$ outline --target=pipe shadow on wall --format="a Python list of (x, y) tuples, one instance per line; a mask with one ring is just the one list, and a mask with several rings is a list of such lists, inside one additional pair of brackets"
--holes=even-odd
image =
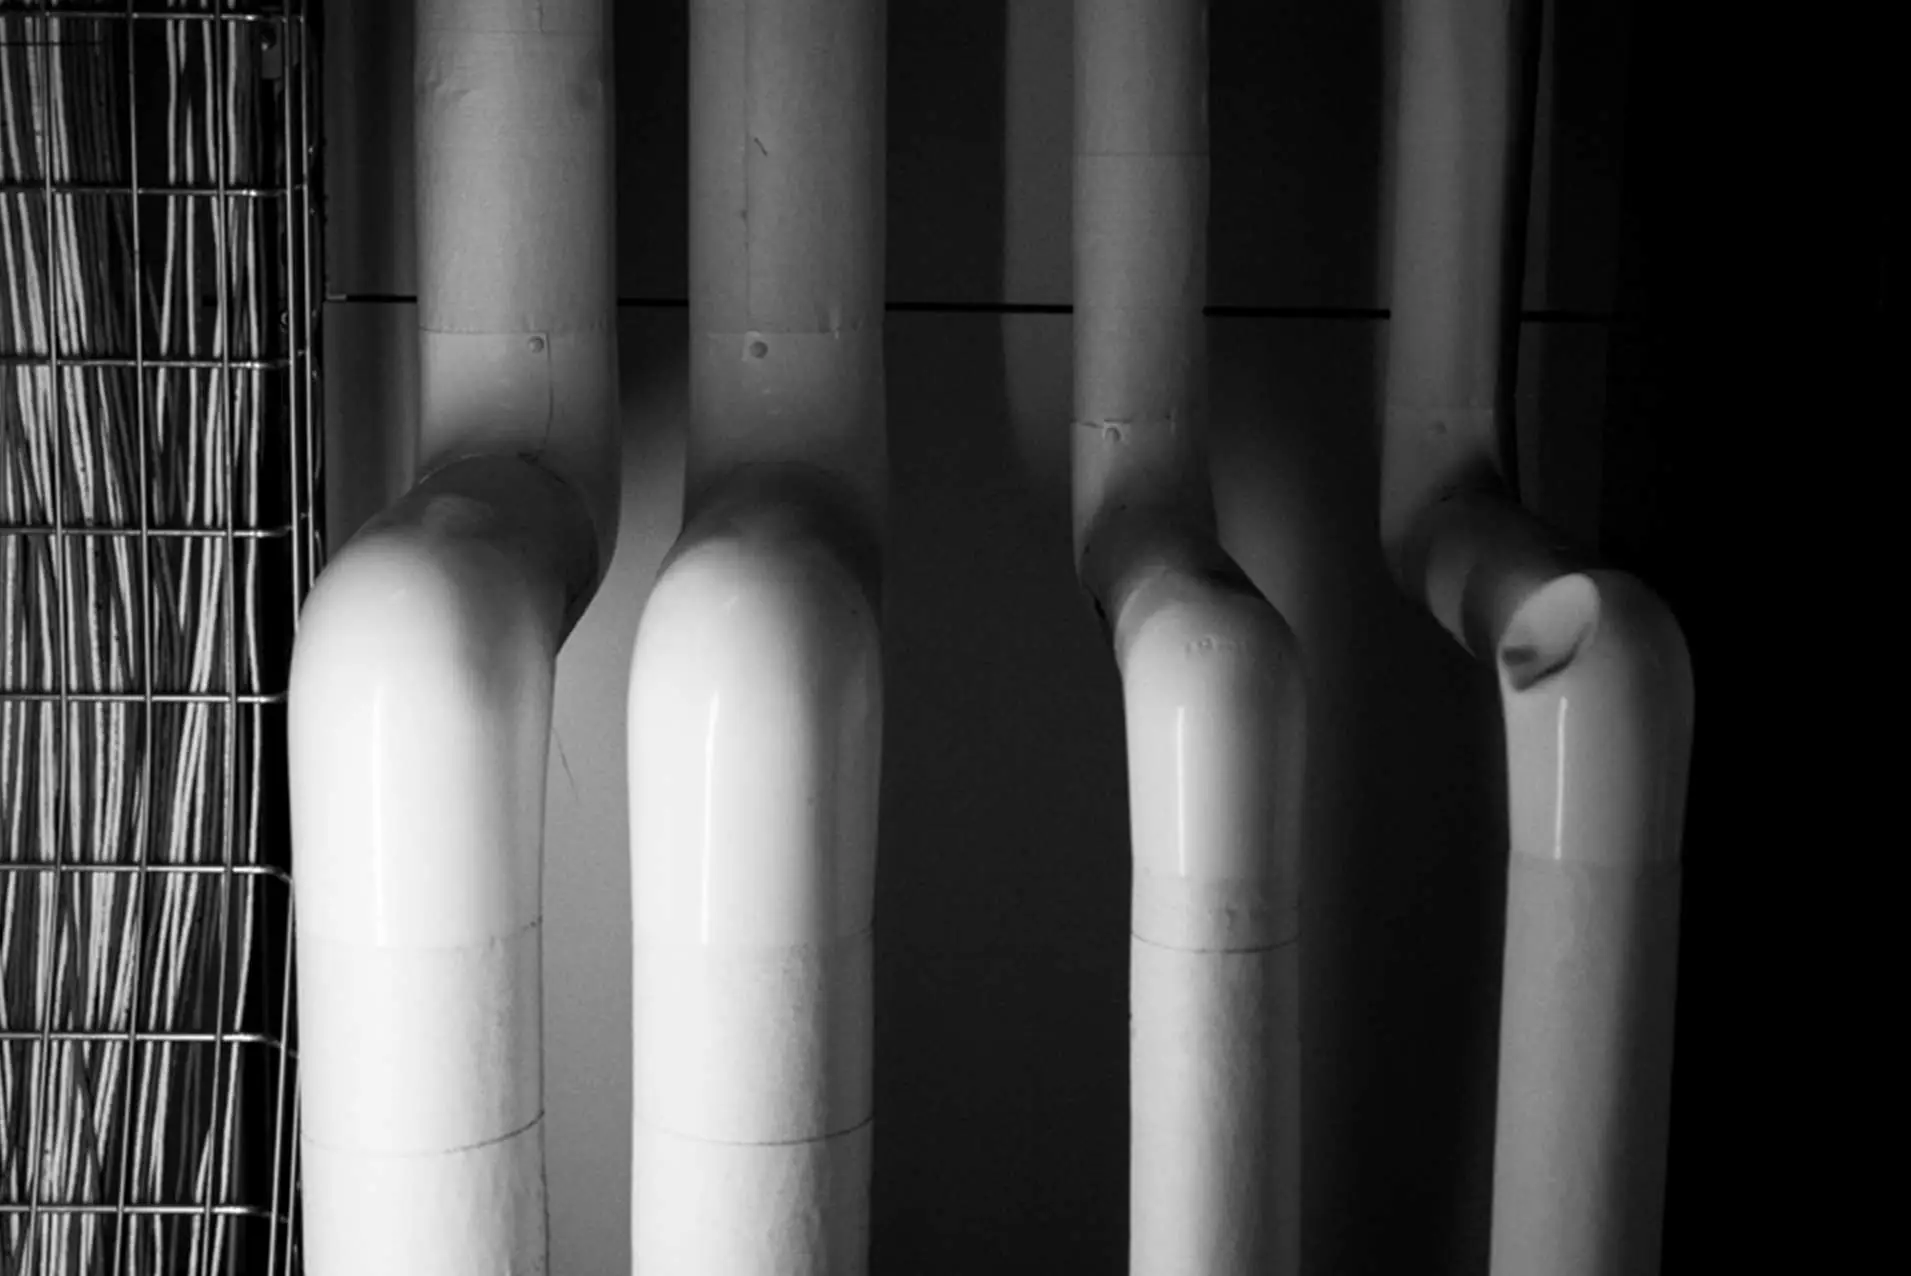
[[(1068, 567), (1069, 327), (1062, 314), (1017, 313), (977, 320), (892, 314), (891, 700), (879, 903), (877, 1270), (1120, 1271), (1125, 1253), (1127, 813), (1119, 680)], [(1377, 554), (1374, 386), (1383, 327), (1367, 313), (1320, 319), (1234, 318), (1212, 320), (1216, 489), (1229, 545), (1301, 632), (1315, 675), (1305, 1009), (1306, 1247), (1309, 1271), (1472, 1270), (1485, 1263), (1504, 882), (1502, 746), (1493, 682), (1395, 592)], [(1214, 285), (1216, 303), (1367, 310), (1376, 294), (1384, 29), (1373, 8), (1288, 16), (1254, 4), (1216, 2), (1213, 12)], [(1044, 151), (1066, 172), (1069, 28), (982, 5), (916, 10), (891, 43), (891, 296), (979, 303), (976, 281), (1002, 280), (1002, 298), (1043, 310), (1068, 301), (1068, 281), (1026, 249), (1031, 236), (1067, 237), (1066, 198), (1035, 190)]]
[[(1120, 1271), (1125, 1253), (1127, 880), (1120, 694), (1104, 645), (1075, 589), (1066, 497), (1030, 490), (1012, 438), (1002, 325), (1067, 354), (1066, 317), (941, 311), (933, 315), (891, 310), (888, 326), (892, 506), (886, 591), (887, 713), (877, 914), (874, 1270), (914, 1273)], [(889, 55), (889, 291), (893, 300), (994, 306), (1005, 269), (1004, 140), (1008, 9), (1002, 4), (948, 4), (891, 11)]]
[(685, 311), (687, 190), (687, 0), (654, 0), (641, 6), (611, 5), (615, 63), (622, 491), (618, 545), (606, 579), (559, 657), (547, 793), (545, 892), (547, 925), (545, 968), (547, 1150), (552, 1272), (628, 1271), (630, 1263), (632, 1040), (630, 867), (625, 702), (635, 630), (661, 561), (677, 537), (681, 519), (689, 346)]
[[(1211, 19), (1214, 236), (1210, 270), (1213, 297), (1307, 312), (1210, 320), (1213, 462), (1224, 542), (1299, 633), (1310, 676), (1306, 854), (1303, 890), (1303, 1253), (1306, 1272), (1483, 1271), (1487, 1255), (1505, 869), (1503, 746), (1494, 681), (1400, 595), (1384, 568), (1378, 546), (1378, 379), (1386, 325), (1370, 309), (1383, 290), (1374, 264), (1384, 259), (1388, 26), (1381, 6), (1346, 6), (1293, 14), (1216, 0)], [(1256, 276), (1268, 282), (1255, 297), (1229, 295)], [(1267, 255), (1293, 259), (1285, 269), (1262, 264)]]

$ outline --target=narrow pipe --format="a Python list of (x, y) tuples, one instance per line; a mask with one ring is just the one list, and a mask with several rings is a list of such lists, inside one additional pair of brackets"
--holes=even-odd
[(699, 0), (691, 6), (691, 404), (685, 526), (647, 602), (634, 651), (628, 715), (632, 853), (634, 1073), (632, 1238), (634, 1270), (698, 1276), (842, 1276), (867, 1270), (871, 1130), (872, 928), (881, 716), (879, 589), (883, 482), (882, 277), (884, 7), (879, 0)]
[(421, 482), (356, 536), (321, 575), (301, 615), (288, 701), (296, 905), (306, 1265), (317, 1276), (501, 1276), (545, 1270), (540, 940), (544, 788), (555, 655), (600, 578), (615, 536), (617, 452), (607, 25), (603, 0), (417, 0), (417, 100)]
[(1075, 197), (1076, 365), (1073, 481), (1077, 569), (1111, 636), (1124, 686), (1133, 853), (1130, 1270), (1138, 1276), (1196, 1271), (1227, 1276), (1298, 1271), (1299, 1124), (1298, 1119), (1299, 804), (1303, 757), (1304, 678), (1292, 632), (1219, 545), (1202, 433), (1206, 422), (1204, 304), (1208, 183), (1206, 6), (1196, 0), (1076, 0)]
[(1501, 440), (1507, 436), (1520, 226), (1535, 11), (1518, 0), (1428, 0), (1403, 7), (1393, 282), (1382, 471), (1381, 538), (1398, 580), (1458, 641), (1497, 669), (1505, 718), (1511, 846), (1499, 1064), (1491, 1271), (1593, 1276), (1658, 1270), (1669, 1097), (1681, 826), (1692, 733), (1692, 673), (1681, 632), (1662, 602), (1631, 576), (1597, 568), (1526, 513), (1507, 489)]

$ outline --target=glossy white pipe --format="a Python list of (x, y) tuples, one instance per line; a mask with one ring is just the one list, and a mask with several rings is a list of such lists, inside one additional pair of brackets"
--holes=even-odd
[(362, 530), (323, 574), (304, 609), (290, 688), (306, 1267), (314, 1273), (512, 1273), (544, 1269), (539, 948), (541, 837), (553, 663), (590, 536), (572, 495), (540, 468), (517, 460), (467, 460), (435, 476)]
[(686, 526), (646, 605), (634, 652), (629, 712), (635, 1040), (632, 1229), (634, 1270), (683, 1276), (846, 1276), (866, 1270), (871, 1132), (872, 917), (882, 692), (877, 595), (883, 464), (882, 306), (883, 6), (875, 0), (699, 0), (691, 7), (691, 319), (693, 357)]
[(419, 0), (417, 52), (422, 482), (356, 536), (323, 573), (303, 611), (289, 694), (289, 747), (297, 921), (305, 1254), (314, 1276), (513, 1276), (546, 1270), (540, 999), (541, 840), (554, 656), (601, 574), (615, 535), (616, 458), (607, 39), (602, 0), (470, 4)]
[(1304, 683), (1292, 632), (1219, 547), (1201, 434), (1205, 424), (1206, 9), (1194, 0), (1076, 0), (1075, 355), (1074, 534), (1080, 573), (1110, 631), (1124, 682), (1134, 871), (1132, 963), (1130, 1270), (1139, 1276), (1191, 1272), (1227, 1276), (1298, 1271), (1298, 1053), (1299, 825)]
[(1691, 735), (1691, 674), (1682, 637), (1661, 602), (1624, 574), (1597, 571), (1559, 577), (1525, 601), (1499, 644), (1508, 747), (1511, 839), (1492, 1239), (1493, 1272), (1652, 1273), (1659, 1266), (1678, 932), (1679, 848)]
[(1382, 538), (1399, 579), (1463, 645), (1498, 668), (1506, 726), (1511, 853), (1502, 1010), (1491, 1254), (1492, 1272), (1606, 1276), (1658, 1270), (1677, 948), (1678, 860), (1692, 724), (1691, 670), (1680, 629), (1652, 592), (1625, 574), (1587, 568), (1505, 495), (1498, 442), (1508, 401), (1503, 317), (1516, 300), (1504, 270), (1519, 191), (1508, 177), (1517, 160), (1522, 11), (1509, 0), (1432, 0), (1404, 6), (1395, 251), (1383, 465)]

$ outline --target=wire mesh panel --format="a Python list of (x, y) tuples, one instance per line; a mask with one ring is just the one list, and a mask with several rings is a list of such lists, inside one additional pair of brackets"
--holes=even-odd
[(284, 694), (296, 608), (317, 568), (314, 163), (317, 77), (305, 0), (0, 0), (0, 973), (0, 1273), (275, 1273), (299, 1270)]

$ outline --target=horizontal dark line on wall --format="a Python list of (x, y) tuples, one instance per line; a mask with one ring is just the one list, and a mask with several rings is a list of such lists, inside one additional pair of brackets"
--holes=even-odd
[[(1253, 318), (1374, 321), (1390, 317), (1387, 308), (1211, 305), (1203, 310), (1207, 316), (1217, 318)], [(884, 308), (891, 313), (992, 314), (1011, 315), (1028, 314), (1069, 315), (1075, 308), (1066, 303), (891, 301)], [(1597, 324), (1614, 322), (1619, 316), (1602, 312), (1558, 309), (1538, 309), (1521, 312), (1524, 322), (1556, 324)], [(415, 294), (352, 293), (328, 295), (327, 301), (343, 303), (416, 304)], [(621, 309), (687, 309), (686, 298), (623, 297), (617, 303)]]

